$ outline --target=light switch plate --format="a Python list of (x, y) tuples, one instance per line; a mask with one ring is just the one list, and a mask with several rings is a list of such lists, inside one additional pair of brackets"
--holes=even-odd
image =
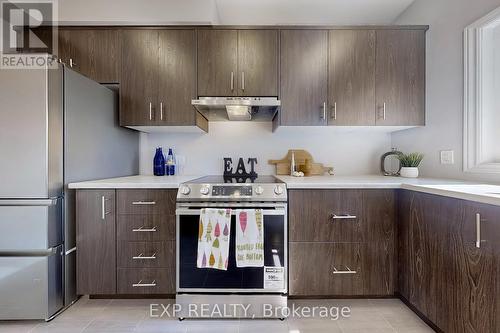
[(451, 150), (440, 151), (440, 156), (441, 164), (448, 164), (446, 165), (454, 164), (454, 152), (455, 151)]

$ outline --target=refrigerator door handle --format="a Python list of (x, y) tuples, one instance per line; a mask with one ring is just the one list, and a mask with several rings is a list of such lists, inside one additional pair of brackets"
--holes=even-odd
[(65, 256), (66, 255), (72, 254), (71, 253), (76, 251), (76, 247), (74, 247), (70, 249), (65, 252)]
[(58, 198), (53, 198), (55, 199), (0, 199), (0, 206), (53, 206), (57, 204)]
[(17, 251), (19, 250), (13, 251), (0, 251), (0, 257), (43, 257), (50, 256), (56, 254), (57, 250), (57, 247), (53, 247), (45, 250), (29, 250)]

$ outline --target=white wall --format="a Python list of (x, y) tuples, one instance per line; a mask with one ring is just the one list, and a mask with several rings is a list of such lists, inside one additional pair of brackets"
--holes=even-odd
[[(392, 139), (392, 145), (404, 151), (420, 151), (426, 155), (421, 170), (424, 176), (456, 178), (463, 179), (500, 181), (500, 175), (486, 175), (470, 174), (462, 172), (463, 80), (463, 31), (467, 26), (488, 13), (500, 5), (500, 0), (416, 0), (395, 22), (395, 24), (430, 24), (430, 29), (427, 34), (427, 126), (393, 134)], [(439, 151), (453, 149), (455, 153), (455, 165), (440, 165)]]
[(218, 14), (215, 0), (58, 0), (58, 13), (60, 24), (95, 24), (99, 25), (128, 24), (141, 24), (145, 25), (166, 24), (218, 24)]
[(260, 25), (289, 24), (387, 24), (394, 20), (413, 0), (260, 0), (103, 0), (59, 0), (59, 20), (64, 24), (142, 24), (146, 25), (165, 24), (221, 24)]
[(378, 129), (357, 130), (337, 129), (325, 127), (317, 128), (279, 128), (278, 132), (272, 133), (270, 123), (216, 122), (210, 124), (209, 134), (177, 133), (141, 134), (141, 155), (140, 164), (141, 174), (152, 174), (152, 162), (156, 146), (161, 146), (166, 150), (170, 147), (174, 148), (174, 152), (179, 155), (185, 156), (186, 162), (183, 174), (190, 175), (221, 174), (223, 170), (223, 157), (230, 157), (234, 159), (240, 157), (258, 157), (258, 162), (256, 171), (261, 174), (275, 174), (275, 167), (267, 164), (268, 159), (280, 159), (284, 157), (289, 149), (307, 149), (316, 161), (335, 168), (337, 175), (373, 174), (379, 172), (380, 156), (390, 149), (390, 134), (382, 133)]

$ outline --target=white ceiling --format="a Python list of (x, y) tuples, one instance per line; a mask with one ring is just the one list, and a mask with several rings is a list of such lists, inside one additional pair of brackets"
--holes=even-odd
[(59, 23), (86, 24), (202, 24), (255, 25), (302, 24), (356, 25), (361, 24), (390, 24), (415, 0), (105, 0), (64, 0), (58, 2)]

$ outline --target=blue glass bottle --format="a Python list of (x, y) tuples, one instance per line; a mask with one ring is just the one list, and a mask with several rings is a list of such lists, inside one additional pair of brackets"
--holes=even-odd
[(156, 151), (153, 162), (153, 172), (155, 176), (164, 176), (165, 174), (165, 158), (163, 154), (162, 149), (161, 147), (160, 147), (156, 149)]
[(169, 148), (166, 164), (166, 173), (167, 175), (174, 176), (175, 174), (175, 160), (173, 154), (172, 148)]

